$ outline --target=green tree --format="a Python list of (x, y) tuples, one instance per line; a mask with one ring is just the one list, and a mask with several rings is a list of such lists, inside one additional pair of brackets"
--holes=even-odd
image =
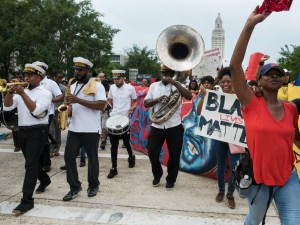
[[(49, 72), (54, 69), (61, 69), (71, 76), (73, 72), (73, 57), (80, 56), (87, 58), (93, 62), (95, 69), (103, 68), (109, 65), (112, 46), (112, 38), (119, 30), (113, 28), (100, 21), (101, 14), (94, 10), (90, 0), (84, 0), (79, 2), (74, 0), (25, 0), (21, 1), (15, 0), (4, 0), (6, 10), (1, 10), (7, 18), (11, 18), (11, 12), (6, 8), (14, 3), (17, 23), (20, 26), (12, 25), (14, 26), (0, 25), (0, 26), (11, 30), (12, 35), (7, 35), (6, 42), (2, 43), (4, 47), (11, 43), (17, 43), (13, 49), (8, 49), (5, 55), (8, 59), (8, 53), (15, 51), (19, 51), (18, 64), (23, 65), (28, 62), (32, 62), (37, 60), (46, 62), (49, 66)], [(17, 27), (18, 34), (14, 33), (12, 27)], [(2, 33), (0, 33), (0, 40), (2, 40)], [(7, 68), (4, 68), (7, 74)], [(4, 62), (1, 58), (0, 62)], [(19, 12), (22, 8), (22, 13)]]
[(284, 48), (281, 48), (280, 54), (282, 57), (278, 59), (278, 62), (280, 66), (287, 69), (292, 72), (291, 76), (291, 80), (294, 80), (300, 71), (300, 46), (291, 45), (292, 51), (288, 45), (285, 45)]
[(125, 65), (125, 68), (128, 75), (128, 72), (130, 68), (134, 68), (138, 69), (140, 75), (141, 74), (152, 74), (153, 77), (157, 77), (160, 73), (160, 65), (158, 62), (158, 58), (155, 51), (153, 50), (148, 50), (147, 47), (141, 48), (136, 45), (133, 45), (133, 47), (125, 50), (125, 52), (128, 56), (128, 60)]

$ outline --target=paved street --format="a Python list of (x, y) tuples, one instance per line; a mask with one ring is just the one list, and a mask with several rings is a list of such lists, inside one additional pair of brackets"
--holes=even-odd
[[(11, 214), (12, 209), (19, 203), (22, 195), (21, 191), (24, 173), (24, 159), (20, 152), (14, 154), (12, 138), (0, 142), (0, 224), (71, 224), (134, 224), (138, 225), (171, 224), (179, 225), (212, 224), (242, 224), (247, 210), (246, 200), (242, 200), (235, 194), (237, 208), (233, 210), (228, 208), (225, 201), (217, 204), (214, 199), (217, 192), (217, 185), (216, 180), (180, 172), (174, 189), (168, 192), (165, 188), (166, 167), (164, 170), (164, 175), (159, 187), (155, 188), (151, 186), (152, 178), (150, 163), (146, 155), (135, 151), (137, 157), (136, 168), (128, 168), (126, 149), (119, 148), (118, 170), (119, 174), (113, 179), (107, 179), (106, 176), (110, 168), (110, 157), (109, 144), (104, 152), (99, 149), (100, 173), (100, 190), (97, 196), (92, 198), (87, 197), (87, 166), (78, 169), (83, 191), (73, 201), (67, 202), (62, 201), (63, 196), (68, 193), (69, 189), (66, 179), (66, 173), (58, 168), (64, 164), (63, 154), (66, 137), (66, 131), (64, 131), (62, 140), (63, 144), (60, 150), (61, 155), (56, 157), (52, 158), (52, 167), (49, 173), (53, 181), (43, 194), (34, 194), (35, 202), (35, 208), (26, 214), (17, 217)], [(267, 224), (280, 224), (273, 204), (268, 213)], [(9, 133), (6, 128), (1, 127), (0, 132)]]

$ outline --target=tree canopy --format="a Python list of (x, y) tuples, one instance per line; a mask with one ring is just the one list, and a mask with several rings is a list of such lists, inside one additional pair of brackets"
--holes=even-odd
[(278, 59), (278, 62), (280, 66), (289, 70), (290, 72), (291, 70), (291, 80), (294, 80), (300, 71), (300, 46), (291, 45), (292, 50), (288, 45), (286, 45), (281, 49), (280, 53), (282, 57)]
[(73, 57), (81, 56), (87, 58), (92, 61), (95, 69), (107, 67), (110, 63), (110, 58), (112, 47), (112, 38), (119, 30), (101, 22), (99, 18), (104, 16), (93, 9), (90, 0), (77, 1), (73, 0), (2, 0), (0, 11), (0, 69), (1, 75), (7, 76), (12, 68), (8, 68), (11, 64), (12, 56), (15, 53), (16, 64), (23, 67), (25, 63), (36, 61), (43, 61), (49, 65), (49, 71), (56, 69), (62, 70), (70, 76), (72, 73)]
[(141, 48), (136, 45), (133, 45), (133, 47), (128, 49), (125, 49), (125, 52), (128, 56), (128, 60), (125, 65), (125, 68), (128, 72), (130, 68), (134, 68), (139, 70), (139, 74), (152, 74), (153, 77), (157, 77), (160, 73), (160, 65), (158, 62), (158, 58), (156, 54), (155, 50), (148, 50), (147, 47)]

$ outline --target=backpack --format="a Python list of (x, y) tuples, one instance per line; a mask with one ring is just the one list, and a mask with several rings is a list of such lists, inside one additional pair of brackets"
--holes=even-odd
[(232, 175), (233, 183), (238, 191), (239, 191), (240, 183), (241, 179), (245, 176), (243, 175), (248, 175), (252, 180), (255, 184), (254, 178), (252, 161), (249, 150), (246, 147), (245, 151), (246, 152), (242, 154), (240, 159), (237, 162), (234, 169), (233, 168)]

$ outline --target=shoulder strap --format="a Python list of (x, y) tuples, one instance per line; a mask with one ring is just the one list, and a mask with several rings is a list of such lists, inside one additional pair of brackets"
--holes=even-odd
[(265, 225), (266, 216), (267, 212), (272, 200), (273, 192), (273, 188), (275, 187), (272, 186), (267, 187), (269, 188), (269, 197), (266, 210), (262, 223), (262, 225)]

